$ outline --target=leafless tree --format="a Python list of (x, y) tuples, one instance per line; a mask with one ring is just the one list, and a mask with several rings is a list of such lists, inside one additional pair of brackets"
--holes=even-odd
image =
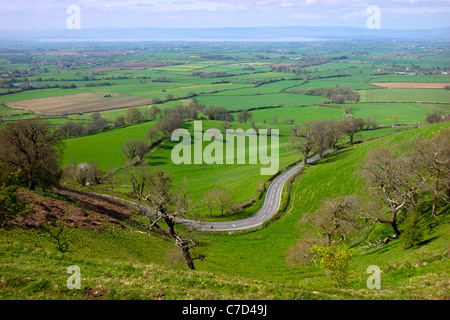
[(313, 131), (315, 137), (315, 141), (317, 148), (318, 154), (322, 155), (324, 151), (335, 147), (342, 135), (342, 133), (339, 127), (339, 123), (334, 120), (327, 120), (319, 120), (313, 123), (315, 127)]
[(210, 217), (212, 217), (212, 211), (217, 205), (217, 199), (215, 194), (214, 189), (209, 189), (203, 196), (203, 202), (209, 209)]
[(121, 116), (120, 116), (115, 119), (115, 123), (114, 124), (116, 128), (117, 128), (121, 127), (125, 125), (125, 117)]
[(346, 241), (350, 235), (354, 234), (364, 226), (364, 220), (360, 218), (360, 199), (354, 195), (336, 197), (324, 199), (320, 206), (315, 212), (311, 213), (305, 214), (300, 221), (307, 231), (303, 235), (296, 244), (287, 251), (287, 264), (300, 264), (306, 262), (310, 256), (310, 248), (316, 244), (325, 244), (329, 245), (340, 242)]
[[(176, 218), (185, 215), (194, 209), (185, 191), (177, 191), (172, 185), (169, 175), (163, 171), (157, 171), (147, 176), (147, 181), (143, 187), (143, 192), (139, 195), (139, 199), (151, 210), (140, 210), (149, 223), (144, 226), (147, 232), (154, 231), (170, 237), (181, 252), (185, 262), (187, 269), (195, 269), (194, 264), (194, 259), (203, 259), (205, 255), (193, 256), (190, 251), (198, 244), (191, 238), (187, 238), (183, 237), (175, 230), (177, 225)], [(165, 227), (160, 225), (160, 222), (164, 222)]]
[(146, 133), (146, 138), (150, 140), (150, 144), (151, 143), (157, 139), (159, 135), (158, 129), (155, 127), (153, 127), (149, 129), (148, 130)]
[(322, 240), (321, 242), (329, 244), (345, 241), (349, 235), (357, 230), (361, 223), (359, 210), (360, 206), (360, 201), (358, 197), (353, 195), (334, 198), (328, 198), (324, 200), (318, 210), (311, 214), (307, 214), (302, 218), (302, 222), (315, 229), (317, 233)]
[(290, 142), (293, 148), (297, 150), (301, 153), (303, 157), (303, 162), (305, 166), (307, 163), (308, 156), (317, 148), (316, 139), (316, 135), (317, 137), (316, 130), (317, 128), (312, 120), (299, 125), (296, 125), (292, 130), (292, 135), (290, 138)]
[(170, 136), (174, 130), (180, 128), (183, 122), (182, 123), (182, 119), (178, 114), (174, 114), (172, 115), (171, 115), (167, 118), (161, 118), (157, 124), (157, 128), (162, 132), (164, 138), (166, 138), (170, 137)]
[(100, 170), (95, 162), (91, 162), (87, 163), (82, 163), (77, 166), (75, 170), (75, 178), (78, 183), (80, 183), (80, 185), (85, 186), (88, 182), (91, 184), (96, 184), (100, 183), (102, 178), (103, 172), (104, 171)]
[(128, 109), (128, 110), (125, 118), (126, 122), (130, 123), (134, 123), (140, 120), (142, 115), (141, 111), (140, 111), (136, 108), (132, 108)]
[(143, 141), (139, 140), (127, 140), (120, 148), (122, 152), (126, 157), (128, 161), (132, 161), (136, 158), (138, 163), (140, 163), (143, 159), (145, 155), (148, 151), (148, 146)]
[(362, 170), (368, 192), (376, 201), (379, 205), (367, 212), (367, 217), (377, 222), (390, 224), (396, 237), (400, 235), (398, 228), (398, 222), (399, 214), (405, 211), (409, 206), (413, 204), (414, 195), (417, 191), (417, 187), (412, 187), (412, 173), (408, 167), (409, 160), (407, 156), (396, 153), (387, 148), (380, 148), (369, 152)]
[(429, 175), (431, 183), (430, 186), (433, 196), (432, 216), (435, 217), (439, 198), (443, 198), (448, 203), (450, 196), (450, 130), (447, 129), (431, 139), (425, 139), (414, 143), (415, 151), (412, 156), (416, 164), (416, 169), (419, 173), (422, 172)]
[(237, 114), (237, 120), (242, 123), (245, 123), (252, 118), (252, 113), (246, 109), (241, 111)]
[(350, 118), (340, 123), (340, 128), (341, 126), (342, 133), (348, 135), (351, 144), (353, 144), (356, 133), (362, 130), (364, 125), (364, 120), (361, 118)]

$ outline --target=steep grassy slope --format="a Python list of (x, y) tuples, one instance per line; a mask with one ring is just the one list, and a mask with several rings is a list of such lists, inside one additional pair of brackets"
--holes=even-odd
[[(173, 244), (167, 239), (133, 232), (131, 227), (123, 229), (111, 227), (102, 232), (74, 228), (70, 235), (73, 242), (73, 251), (61, 254), (44, 233), (29, 230), (15, 229), (0, 232), (0, 298), (5, 299), (75, 299), (96, 298), (119, 299), (402, 299), (449, 299), (449, 227), (448, 214), (441, 215), (432, 228), (427, 227), (424, 241), (418, 246), (405, 250), (400, 246), (400, 240), (394, 240), (381, 247), (366, 248), (364, 241), (352, 244), (357, 253), (350, 263), (351, 275), (351, 285), (344, 289), (331, 288), (326, 285), (324, 272), (312, 264), (300, 267), (288, 267), (286, 263), (286, 252), (297, 240), (303, 230), (298, 222), (304, 213), (316, 210), (322, 199), (339, 195), (357, 193), (360, 189), (361, 183), (355, 175), (355, 171), (371, 149), (396, 143), (415, 137), (431, 137), (449, 126), (446, 122), (370, 141), (343, 149), (307, 169), (303, 175), (293, 183), (290, 194), (291, 200), (286, 212), (280, 219), (261, 230), (243, 234), (199, 235), (198, 239), (202, 244), (201, 250), (207, 254), (205, 261), (196, 261), (197, 271), (185, 271)], [(367, 269), (369, 265), (378, 265), (382, 271), (381, 291), (366, 289)], [(68, 275), (65, 270), (71, 265), (78, 265), (81, 271), (81, 290), (70, 290), (65, 286)], [(388, 227), (376, 226), (364, 240), (372, 242), (392, 233)], [(100, 285), (107, 287), (105, 292), (92, 289)]]
[[(325, 276), (314, 266), (288, 268), (285, 260), (287, 249), (296, 243), (297, 239), (304, 230), (298, 222), (304, 213), (316, 211), (323, 198), (360, 192), (362, 183), (355, 174), (361, 163), (365, 158), (369, 150), (403, 141), (416, 136), (431, 137), (444, 128), (449, 128), (449, 124), (445, 123), (413, 130), (352, 146), (339, 151), (306, 170), (303, 176), (291, 185), (291, 202), (285, 215), (265, 229), (255, 232), (239, 235), (228, 235), (214, 236), (208, 251), (208, 258), (198, 266), (202, 269), (248, 277), (269, 279), (278, 282), (296, 283), (301, 286), (316, 288), (322, 288)], [(363, 248), (365, 241), (355, 247), (360, 251), (350, 264), (353, 271), (353, 288), (360, 290), (365, 289), (367, 276), (364, 271), (372, 264), (378, 265), (382, 270), (392, 270), (384, 277), (383, 284), (396, 295), (410, 282), (429, 279), (442, 280), (448, 273), (449, 226), (446, 218), (442, 217), (438, 225), (431, 230), (427, 230), (423, 246), (413, 249), (403, 250), (398, 239), (380, 248), (367, 250)], [(390, 227), (378, 225), (367, 238), (372, 242), (392, 233)], [(431, 259), (436, 262), (423, 267), (410, 267), (407, 271), (395, 269), (400, 265), (416, 265)], [(402, 275), (397, 278), (396, 272)]]

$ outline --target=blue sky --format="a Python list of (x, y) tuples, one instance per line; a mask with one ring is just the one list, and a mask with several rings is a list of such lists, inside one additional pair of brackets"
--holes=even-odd
[(211, 0), (45, 0), (0, 0), (0, 30), (55, 29), (65, 29), (68, 16), (66, 9), (71, 5), (78, 5), (81, 13), (81, 28), (89, 29), (94, 28), (108, 29), (113, 28), (160, 27), (169, 28), (246, 27), (269, 26), (349, 26), (365, 28), (369, 14), (365, 11), (369, 5), (378, 5), (381, 13), (381, 27), (388, 29), (421, 29), (449, 27), (450, 0), (369, 0), (231, 0), (227, 1)]

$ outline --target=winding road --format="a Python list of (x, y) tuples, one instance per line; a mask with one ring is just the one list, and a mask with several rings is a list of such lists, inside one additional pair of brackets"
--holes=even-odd
[[(272, 218), (277, 212), (280, 206), (282, 192), (283, 188), (287, 181), (303, 167), (303, 163), (300, 163), (279, 175), (271, 182), (267, 190), (263, 204), (260, 210), (252, 216), (244, 219), (238, 220), (218, 222), (202, 222), (184, 219), (179, 219), (180, 222), (199, 228), (205, 231), (227, 231), (249, 229), (262, 225), (266, 221)], [(316, 155), (308, 159), (308, 163), (316, 162), (319, 158), (319, 155)], [(330, 153), (333, 150), (329, 150), (324, 153)]]
[[(303, 163), (300, 163), (279, 175), (271, 182), (266, 193), (263, 205), (257, 213), (250, 217), (239, 220), (216, 222), (209, 222), (179, 218), (176, 220), (190, 227), (193, 227), (205, 231), (228, 231), (250, 229), (261, 225), (266, 221), (272, 218), (277, 212), (280, 206), (282, 190), (287, 181), (303, 167)], [(135, 208), (153, 213), (151, 209), (130, 201), (103, 194), (101, 195), (108, 197)], [(319, 155), (315, 155), (307, 160), (308, 163), (313, 163), (319, 159)], [(332, 152), (331, 149), (324, 152), (324, 154)]]

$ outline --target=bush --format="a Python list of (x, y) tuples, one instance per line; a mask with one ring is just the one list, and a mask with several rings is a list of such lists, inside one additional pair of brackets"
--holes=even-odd
[(17, 195), (18, 186), (14, 185), (8, 186), (4, 184), (0, 186), (0, 227), (4, 227), (8, 221), (20, 215), (26, 214), (28, 211), (27, 204), (24, 200), (19, 198), (18, 193)]
[(402, 241), (402, 248), (407, 249), (419, 244), (423, 239), (423, 232), (421, 224), (422, 220), (421, 216), (417, 213), (413, 213), (408, 216), (403, 225), (405, 229), (404, 230), (401, 237)]
[(315, 262), (318, 258), (320, 266), (325, 270), (328, 280), (328, 284), (336, 286), (340, 288), (348, 283), (348, 279), (349, 271), (348, 262), (354, 254), (353, 250), (349, 249), (345, 246), (340, 247), (336, 247), (328, 244), (317, 244), (311, 247), (310, 252), (315, 255), (314, 260)]

